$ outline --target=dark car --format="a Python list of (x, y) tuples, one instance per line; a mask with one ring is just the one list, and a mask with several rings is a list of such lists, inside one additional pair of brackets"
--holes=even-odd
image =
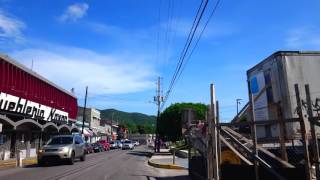
[(95, 153), (100, 152), (101, 152), (105, 151), (103, 145), (102, 145), (99, 143), (94, 143), (92, 144), (93, 150)]
[(86, 154), (93, 153), (94, 153), (94, 151), (92, 145), (89, 143), (85, 143), (85, 152)]

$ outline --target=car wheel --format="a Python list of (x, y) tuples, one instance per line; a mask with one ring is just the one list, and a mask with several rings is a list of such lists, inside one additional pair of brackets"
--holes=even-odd
[(38, 160), (38, 166), (42, 167), (43, 166), (45, 165), (44, 161), (42, 160)]
[(84, 152), (83, 154), (80, 158), (80, 161), (85, 161), (86, 155)]
[(68, 164), (73, 165), (74, 164), (75, 154), (73, 151), (69, 160)]

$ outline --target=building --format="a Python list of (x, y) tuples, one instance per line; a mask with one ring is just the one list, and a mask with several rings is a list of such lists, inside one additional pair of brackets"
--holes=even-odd
[(118, 122), (114, 122), (111, 120), (101, 120), (100, 123), (101, 126), (105, 126), (107, 128), (108, 138), (112, 140), (117, 140), (118, 138), (118, 133), (117, 135), (118, 129), (119, 127)]
[[(89, 142), (93, 143), (101, 139), (105, 139), (106, 134), (107, 130), (104, 130), (108, 127), (101, 126), (100, 123), (101, 120), (100, 115), (100, 111), (96, 109), (92, 108), (86, 108), (85, 115), (85, 124), (88, 123), (88, 127), (83, 130), (88, 132), (89, 133), (84, 132), (85, 137), (86, 135), (86, 140), (91, 141)], [(77, 120), (78, 124), (82, 125), (84, 109), (83, 107), (78, 107), (78, 115)]]
[(22, 157), (36, 156), (36, 149), (40, 147), (47, 140), (53, 135), (58, 134), (67, 134), (80, 131), (74, 124), (77, 117), (77, 98), (72, 94), (21, 64), (7, 56), (0, 54), (0, 126), (3, 126), (0, 130), (0, 159), (5, 159), (14, 158), (17, 152), (22, 152)]

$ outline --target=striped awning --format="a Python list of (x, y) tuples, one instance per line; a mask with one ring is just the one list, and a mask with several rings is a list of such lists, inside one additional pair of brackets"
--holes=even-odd
[(88, 128), (84, 128), (83, 131), (84, 136), (90, 137), (93, 136), (93, 132), (89, 129)]

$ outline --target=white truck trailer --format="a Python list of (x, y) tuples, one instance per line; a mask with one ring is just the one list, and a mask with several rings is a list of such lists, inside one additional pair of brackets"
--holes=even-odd
[[(252, 93), (255, 98), (259, 93), (261, 94), (254, 103), (255, 108), (254, 112), (256, 121), (273, 120), (277, 120), (277, 109), (275, 104), (279, 103), (280, 105), (285, 119), (296, 118), (298, 117), (296, 109), (297, 107), (294, 84), (298, 84), (302, 100), (306, 100), (305, 87), (304, 89), (305, 84), (309, 84), (311, 97), (312, 101), (315, 102), (316, 98), (320, 98), (320, 51), (280, 51), (273, 54), (247, 71), (247, 78), (250, 83)], [(265, 138), (268, 139), (277, 138), (279, 135), (279, 125), (277, 124), (270, 125), (270, 124), (257, 125), (257, 137), (261, 139)], [(294, 138), (300, 134), (300, 126), (298, 122), (286, 123), (286, 134), (287, 138)], [(309, 132), (310, 127), (308, 122), (306, 124), (307, 132)], [(304, 116), (308, 113), (304, 108), (303, 112)], [(317, 115), (315, 111), (314, 113), (315, 117)]]

